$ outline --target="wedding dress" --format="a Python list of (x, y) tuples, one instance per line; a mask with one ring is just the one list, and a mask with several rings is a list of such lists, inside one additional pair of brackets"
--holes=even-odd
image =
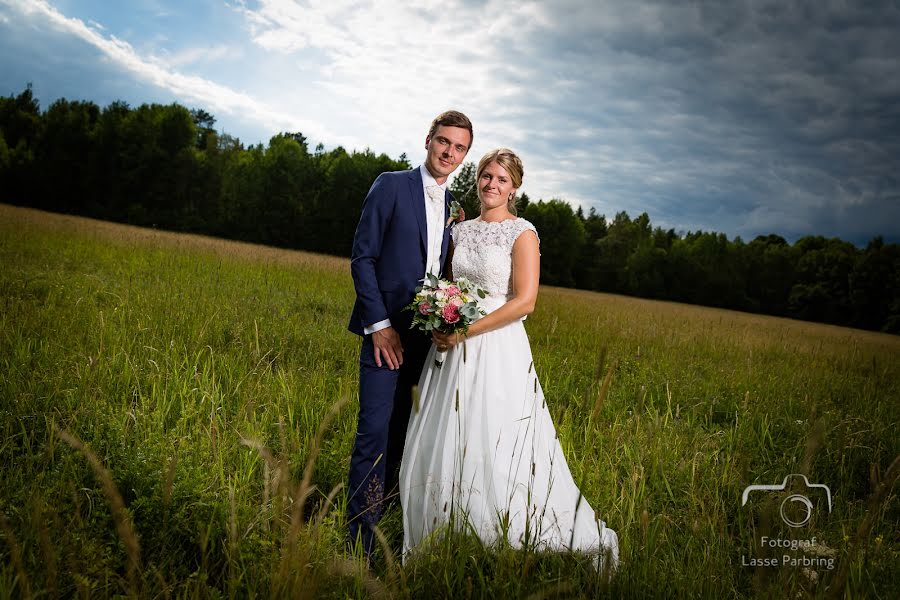
[[(435, 346), (431, 348), (419, 384), (419, 399), (412, 409), (401, 466), (400, 489), (404, 528), (404, 557), (452, 522), (456, 529), (474, 532), (488, 545), (505, 538), (514, 547), (529, 546), (537, 550), (561, 551), (570, 550), (597, 555), (595, 565), (615, 568), (618, 563), (618, 537), (599, 519), (575, 483), (563, 455), (532, 360), (531, 348), (521, 319), (499, 328), (467, 339), (449, 350), (440, 369), (434, 366)], [(485, 290), (489, 295), (478, 303), (488, 314), (503, 305), (511, 293), (511, 251), (516, 238), (527, 229), (537, 233), (532, 223), (520, 218), (488, 223), (479, 218), (454, 225), (453, 277), (465, 277)]]

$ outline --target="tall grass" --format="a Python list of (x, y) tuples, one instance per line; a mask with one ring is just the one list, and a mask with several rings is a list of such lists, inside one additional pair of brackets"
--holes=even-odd
[[(402, 536), (399, 508), (390, 508), (381, 523), (385, 560), (371, 573), (344, 548), (344, 485), (355, 427), (358, 339), (345, 330), (353, 295), (347, 260), (86, 220), (0, 205), (0, 597), (58, 596), (222, 597), (273, 596), (334, 597), (565, 597), (574, 595), (628, 597), (900, 597), (900, 515), (894, 462), (900, 451), (900, 338), (874, 333), (712, 309), (545, 287), (527, 326), (539, 376), (573, 476), (602, 518), (620, 535), (622, 566), (611, 584), (601, 579), (588, 561), (572, 556), (484, 548), (476, 539), (454, 534), (428, 554), (401, 564), (396, 556)], [(778, 516), (780, 498), (766, 494), (741, 507), (741, 493), (749, 483), (779, 483), (788, 473), (802, 473), (832, 489), (832, 512), (819, 503), (805, 528), (788, 528)], [(745, 567), (744, 561), (783, 556), (833, 558), (833, 566)], [(761, 546), (760, 538), (817, 539), (814, 546), (788, 552)]]

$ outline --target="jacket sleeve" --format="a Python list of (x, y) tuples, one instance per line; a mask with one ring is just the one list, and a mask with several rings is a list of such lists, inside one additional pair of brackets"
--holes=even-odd
[(361, 315), (363, 328), (389, 318), (377, 280), (375, 265), (381, 255), (384, 237), (389, 228), (396, 202), (396, 192), (389, 176), (382, 174), (375, 180), (364, 201), (360, 219), (354, 238), (351, 257), (351, 273), (357, 297), (362, 309)]

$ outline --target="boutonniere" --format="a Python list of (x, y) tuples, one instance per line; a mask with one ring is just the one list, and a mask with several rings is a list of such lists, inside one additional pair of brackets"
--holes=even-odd
[(446, 223), (445, 228), (449, 227), (455, 223), (463, 221), (465, 218), (465, 213), (463, 207), (458, 201), (454, 200), (450, 204), (450, 215)]

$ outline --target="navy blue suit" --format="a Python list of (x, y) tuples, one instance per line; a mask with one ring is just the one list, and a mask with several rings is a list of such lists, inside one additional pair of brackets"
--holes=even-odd
[[(432, 339), (424, 333), (410, 328), (413, 313), (401, 309), (411, 302), (424, 275), (427, 252), (427, 225), (422, 177), (418, 167), (412, 170), (383, 173), (376, 180), (367, 194), (353, 242), (351, 272), (357, 296), (348, 327), (354, 333), (363, 336), (360, 358), (358, 426), (350, 467), (348, 490), (348, 518), (351, 541), (360, 538), (369, 556), (374, 548), (374, 536), (371, 528), (380, 518), (387, 495), (395, 492), (411, 406), (411, 387), (417, 384)], [(364, 328), (389, 318), (400, 337), (403, 348), (403, 366), (391, 371), (383, 358), (381, 368), (375, 364), (372, 335), (364, 335)], [(450, 229), (444, 226), (440, 262), (444, 264), (450, 237)], [(445, 221), (449, 216), (449, 202), (452, 198), (448, 192), (445, 197)]]

